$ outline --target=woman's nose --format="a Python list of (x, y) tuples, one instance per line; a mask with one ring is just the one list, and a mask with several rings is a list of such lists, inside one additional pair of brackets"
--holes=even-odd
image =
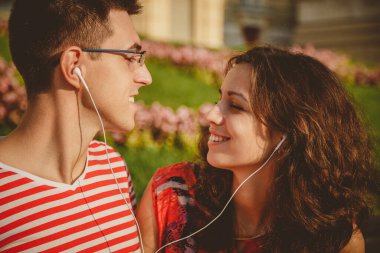
[(223, 122), (223, 116), (220, 110), (220, 104), (216, 104), (212, 109), (207, 115), (206, 119), (208, 120), (210, 124), (212, 123), (218, 125), (222, 124)]

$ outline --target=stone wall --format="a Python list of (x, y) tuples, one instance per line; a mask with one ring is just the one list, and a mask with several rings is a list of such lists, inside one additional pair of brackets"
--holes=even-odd
[(374, 0), (299, 0), (298, 3), (297, 17), (298, 23), (295, 33), (294, 41), (297, 43), (312, 43), (317, 47), (329, 48), (348, 53), (358, 59), (375, 62), (380, 62), (380, 1)]
[(144, 10), (142, 14), (133, 17), (134, 24), (138, 32), (144, 36), (153, 40), (174, 42), (185, 43), (214, 48), (218, 48), (223, 46), (224, 17), (224, 8), (225, 0), (143, 0), (140, 2), (144, 5)]

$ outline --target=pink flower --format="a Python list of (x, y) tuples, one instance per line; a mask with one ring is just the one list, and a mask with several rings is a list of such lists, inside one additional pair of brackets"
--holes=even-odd
[(5, 106), (1, 103), (0, 104), (0, 122), (2, 122), (5, 118), (6, 117), (8, 112)]
[(17, 93), (13, 91), (10, 91), (8, 92), (3, 95), (2, 99), (7, 105), (11, 105), (15, 104), (18, 100), (18, 95)]
[(111, 135), (116, 144), (119, 144), (120, 145), (125, 143), (126, 141), (126, 135), (121, 133), (112, 132)]
[(209, 125), (207, 118), (207, 115), (213, 108), (215, 106), (209, 103), (205, 103), (207, 104), (203, 104), (199, 109), (199, 124), (204, 127)]

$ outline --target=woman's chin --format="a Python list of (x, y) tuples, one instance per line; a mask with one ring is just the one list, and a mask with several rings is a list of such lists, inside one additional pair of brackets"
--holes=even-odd
[(207, 157), (207, 162), (212, 166), (216, 168), (224, 169), (228, 169), (230, 167), (227, 165), (231, 164), (221, 157), (219, 157), (215, 155), (208, 154)]

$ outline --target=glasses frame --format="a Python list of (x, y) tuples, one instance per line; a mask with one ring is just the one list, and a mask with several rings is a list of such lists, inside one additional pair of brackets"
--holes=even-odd
[(146, 51), (141, 51), (129, 49), (128, 50), (118, 49), (107, 49), (89, 48), (85, 48), (81, 50), (84, 52), (88, 52), (101, 53), (120, 53), (135, 54), (140, 56), (137, 62), (138, 62), (140, 66), (143, 66), (145, 61), (145, 57)]

